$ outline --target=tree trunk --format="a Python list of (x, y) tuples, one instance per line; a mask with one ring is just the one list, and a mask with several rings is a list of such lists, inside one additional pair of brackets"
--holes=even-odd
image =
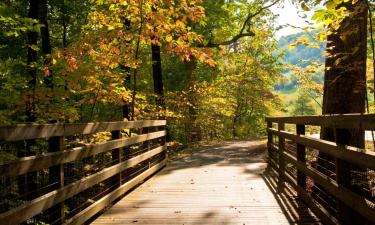
[[(123, 110), (122, 116), (128, 120), (126, 121), (130, 121), (131, 119), (131, 106), (130, 99), (123, 99), (123, 105), (122, 112)], [(130, 89), (131, 79), (131, 74), (130, 76), (131, 68), (126, 66), (121, 66), (121, 68), (125, 74), (125, 79), (124, 77), (123, 85), (127, 88), (125, 89)]]
[(50, 39), (49, 29), (49, 25), (47, 20), (48, 12), (48, 5), (47, 0), (40, 0), (39, 3), (40, 4), (39, 9), (40, 7), (39, 20), (42, 25), (44, 25), (40, 28), (41, 36), (41, 40), (42, 46), (41, 51), (43, 56), (45, 69), (44, 72), (44, 83), (47, 88), (53, 89), (53, 79), (52, 72), (49, 67), (50, 66), (52, 49)]
[[(334, 114), (365, 113), (366, 83), (366, 61), (367, 39), (367, 20), (368, 14), (365, 0), (362, 0), (355, 4), (348, 3), (344, 5), (351, 11), (351, 15), (344, 19), (338, 30), (327, 37), (327, 52), (329, 55), (326, 60), (326, 67), (324, 81), (324, 92), (322, 114)], [(334, 159), (326, 154), (320, 153), (318, 161), (318, 169), (325, 174), (328, 175), (330, 171), (337, 172), (337, 182), (357, 192), (363, 193), (359, 184), (353, 186), (353, 181), (359, 179), (364, 183), (367, 183), (366, 168), (359, 168), (341, 161), (337, 161), (333, 165)], [(336, 142), (342, 145), (348, 145), (363, 148), (365, 147), (364, 130), (322, 128), (321, 134), (321, 138), (327, 140)], [(345, 224), (365, 224), (351, 209), (342, 209), (342, 203), (338, 203), (339, 211), (339, 220)], [(361, 177), (357, 176), (362, 173)]]
[(154, 88), (154, 92), (156, 96), (156, 102), (158, 106), (165, 110), (166, 106), (165, 107), (164, 93), (164, 89), (162, 75), (161, 54), (161, 47), (158, 45), (153, 44), (151, 45), (152, 55), (152, 64), (153, 76)]
[[(37, 74), (37, 66), (35, 65), (37, 61), (37, 51), (32, 47), (37, 47), (38, 33), (30, 30), (27, 34), (28, 49), (27, 50), (27, 69), (30, 76), (29, 85), (30, 92), (27, 96), (26, 110), (27, 122), (36, 122), (36, 117), (35, 113), (36, 109), (36, 96)], [(25, 200), (30, 200), (34, 198), (37, 190), (36, 175), (35, 171), (27, 174), (19, 176), (18, 179), (18, 190), (21, 197)], [(33, 19), (38, 19), (39, 7), (38, 0), (29, 0), (28, 18)], [(17, 157), (21, 158), (22, 157), (30, 156), (34, 153), (31, 150), (31, 146), (36, 142), (32, 140), (30, 140), (25, 142), (23, 148), (17, 152)]]
[(67, 46), (68, 45), (67, 40), (67, 17), (66, 19), (67, 13), (65, 0), (63, 0), (62, 3), (62, 7), (61, 11), (62, 15), (61, 17), (63, 30), (63, 35), (62, 40), (64, 50)]
[[(126, 89), (130, 89), (131, 80), (131, 76), (130, 71), (131, 73), (131, 68), (127, 66), (123, 66), (122, 64), (121, 68), (123, 71), (125, 75), (125, 76), (123, 83), (125, 88), (126, 86)], [(126, 100), (125, 98), (123, 101), (123, 118), (126, 118), (129, 122), (131, 119), (131, 106), (130, 99)], [(125, 19), (124, 23), (125, 31), (129, 31), (131, 23), (131, 21), (127, 19)], [(130, 132), (128, 135), (130, 136)]]
[(196, 58), (192, 57), (190, 61), (185, 61), (185, 70), (187, 78), (187, 84), (188, 100), (189, 104), (188, 109), (188, 117), (186, 125), (187, 126), (188, 136), (188, 142), (196, 142), (201, 140), (201, 132), (199, 127), (196, 122), (198, 116), (197, 107), (197, 97), (196, 99), (197, 94), (195, 90), (196, 86), (195, 88), (197, 78), (195, 76), (195, 70), (197, 67), (197, 63)]
[(238, 118), (238, 117), (239, 116), (235, 115), (232, 122), (232, 135), (234, 139), (237, 138), (238, 134), (237, 136), (236, 126)]
[[(28, 97), (28, 101), (26, 105), (26, 113), (28, 122), (35, 122), (36, 118), (35, 114), (36, 108), (35, 103), (36, 105), (36, 94), (37, 74), (37, 70), (35, 65), (34, 65), (37, 61), (37, 51), (32, 48), (37, 46), (38, 33), (34, 31), (29, 31), (27, 35), (28, 43), (27, 53), (28, 52), (27, 58), (28, 72), (30, 76), (29, 86), (31, 93)], [(38, 19), (38, 15), (39, 9), (38, 0), (29, 0), (28, 18), (34, 19)]]

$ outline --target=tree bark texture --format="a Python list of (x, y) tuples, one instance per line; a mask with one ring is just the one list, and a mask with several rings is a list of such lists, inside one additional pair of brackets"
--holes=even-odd
[[(357, 4), (345, 3), (345, 7), (350, 11), (350, 15), (343, 20), (339, 28), (327, 37), (327, 52), (326, 65), (324, 80), (324, 89), (322, 114), (336, 114), (365, 113), (366, 87), (366, 61), (367, 39), (367, 24), (368, 14), (365, 0), (361, 0)], [(347, 187), (363, 196), (363, 188), (368, 189), (367, 174), (366, 168), (360, 168), (354, 165), (350, 165), (340, 160), (340, 162), (325, 154), (319, 152), (318, 169), (325, 174), (332, 176), (332, 171), (336, 173), (336, 180), (339, 184)], [(347, 145), (361, 148), (365, 148), (364, 130), (323, 128), (321, 132), (321, 138), (325, 140), (336, 142), (340, 145)], [(344, 224), (365, 224), (353, 210), (347, 209), (341, 207), (342, 203), (338, 202), (338, 216), (340, 221)]]
[(161, 107), (164, 111), (165, 109), (164, 92), (163, 79), (162, 75), (161, 54), (161, 47), (158, 45), (153, 44), (151, 45), (152, 55), (152, 68), (153, 74), (154, 92), (156, 96), (156, 101), (157, 105)]

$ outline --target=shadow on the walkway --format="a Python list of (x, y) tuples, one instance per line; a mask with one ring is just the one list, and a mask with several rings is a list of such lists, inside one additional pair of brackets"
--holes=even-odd
[[(160, 171), (154, 181), (143, 186), (143, 190), (139, 189), (139, 194), (134, 193), (130, 198), (125, 198), (120, 205), (114, 207), (94, 222), (95, 225), (111, 223), (116, 224), (151, 224), (166, 224), (215, 225), (244, 224), (319, 224), (309, 212), (307, 208), (290, 193), (281, 194), (276, 192), (275, 181), (265, 172), (267, 151), (265, 141), (250, 141), (228, 142), (220, 144), (200, 147), (169, 163), (169, 165)], [(228, 195), (228, 199), (224, 196)]]
[(260, 167), (259, 169), (253, 170), (252, 169), (248, 170), (245, 166), (251, 163), (265, 163), (266, 145), (264, 141), (259, 141), (249, 141), (227, 142), (219, 144), (213, 145), (202, 146), (194, 150), (180, 158), (172, 162), (163, 170), (163, 175), (177, 170), (189, 168), (200, 167), (215, 164), (219, 166), (236, 166), (244, 168), (244, 173), (258, 174), (260, 175), (263, 171), (265, 167)]
[(266, 170), (262, 175), (264, 181), (274, 196), (283, 212), (283, 213), (291, 224), (306, 225), (311, 225), (315, 224), (319, 225), (322, 224), (317, 217), (314, 216), (314, 215), (303, 202), (302, 200), (298, 199), (295, 192), (287, 185), (284, 185), (284, 188), (280, 191), (277, 186), (277, 182), (274, 177), (275, 175)]

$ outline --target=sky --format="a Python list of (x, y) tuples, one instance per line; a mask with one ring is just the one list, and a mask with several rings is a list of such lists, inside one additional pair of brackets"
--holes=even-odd
[(282, 5), (276, 5), (271, 8), (271, 11), (279, 15), (278, 19), (276, 21), (277, 25), (292, 25), (284, 28), (280, 30), (276, 33), (276, 38), (278, 38), (291, 34), (297, 33), (303, 31), (299, 28), (293, 28), (292, 26), (298, 27), (304, 27), (308, 26), (308, 22), (312, 15), (312, 12), (305, 13), (300, 11), (302, 10), (298, 8), (298, 6), (292, 4), (287, 0), (288, 1), (284, 1)]

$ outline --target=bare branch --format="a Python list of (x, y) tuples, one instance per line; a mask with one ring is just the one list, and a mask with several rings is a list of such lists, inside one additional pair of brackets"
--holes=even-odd
[(243, 25), (241, 29), (240, 34), (243, 33), (246, 28), (246, 25), (250, 23), (253, 18), (257, 16), (265, 10), (270, 8), (275, 5), (282, 0), (277, 0), (275, 1), (269, 5), (265, 6), (261, 8), (256, 12), (253, 14), (249, 14)]
[(248, 37), (256, 35), (251, 31), (246, 33), (241, 33), (237, 35), (236, 35), (230, 39), (230, 40), (219, 43), (209, 43), (205, 45), (197, 46), (200, 47), (217, 48), (217, 47), (222, 46), (226, 46), (232, 44), (236, 42), (240, 39), (244, 37)]
[(220, 46), (225, 46), (230, 45), (236, 42), (240, 39), (244, 37), (250, 37), (255, 36), (255, 33), (251, 31), (249, 31), (245, 33), (246, 26), (250, 23), (253, 18), (257, 16), (265, 10), (275, 5), (282, 0), (275, 0), (274, 2), (269, 5), (265, 6), (261, 8), (256, 12), (252, 14), (249, 14), (244, 22), (240, 31), (237, 35), (233, 36), (230, 40), (221, 42), (222, 43), (209, 43), (205, 45), (199, 45), (198, 47), (216, 48)]

